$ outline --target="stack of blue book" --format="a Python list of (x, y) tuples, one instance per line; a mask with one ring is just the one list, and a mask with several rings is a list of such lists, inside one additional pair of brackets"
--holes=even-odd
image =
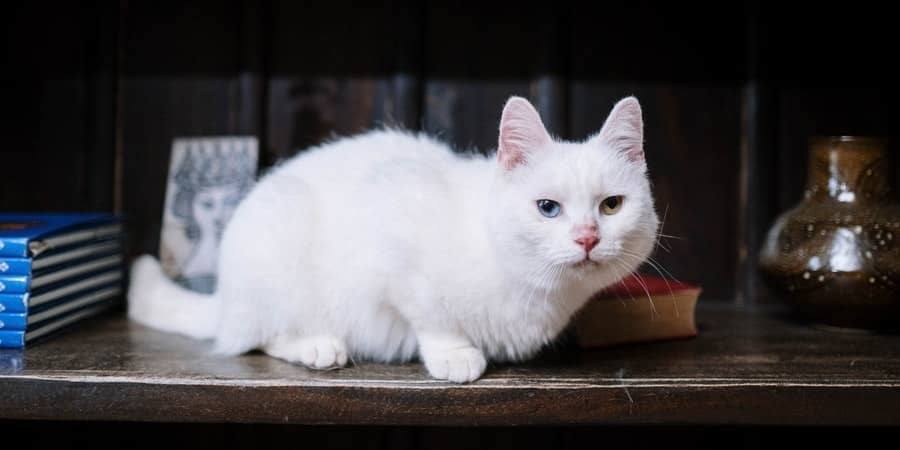
[(0, 348), (22, 348), (27, 343), (50, 334), (107, 309), (121, 298), (123, 277), (122, 224), (117, 216), (104, 213), (62, 213), (18, 214), (0, 213)]

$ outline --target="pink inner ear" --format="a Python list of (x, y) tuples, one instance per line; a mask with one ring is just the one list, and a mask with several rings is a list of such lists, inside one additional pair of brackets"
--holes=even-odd
[(597, 137), (602, 143), (625, 155), (631, 162), (644, 162), (643, 139), (643, 123), (641, 107), (636, 98), (629, 97), (617, 102)]
[(550, 143), (551, 139), (544, 126), (538, 113), (528, 101), (519, 97), (514, 97), (509, 100), (504, 108), (501, 120), (498, 147), (498, 158), (501, 165), (508, 170), (512, 169), (526, 162), (530, 153)]

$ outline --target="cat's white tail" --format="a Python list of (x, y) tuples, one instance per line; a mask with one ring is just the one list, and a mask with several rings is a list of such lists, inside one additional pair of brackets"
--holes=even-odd
[(132, 320), (153, 328), (168, 332), (177, 333), (199, 339), (208, 339), (214, 337), (218, 313), (214, 297), (188, 290), (176, 284), (166, 276), (156, 259), (148, 255), (144, 255), (136, 259), (131, 268), (131, 276), (128, 294), (128, 315)]

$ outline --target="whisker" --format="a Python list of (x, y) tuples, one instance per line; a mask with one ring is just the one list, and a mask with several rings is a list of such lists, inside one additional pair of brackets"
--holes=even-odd
[(651, 307), (651, 310), (654, 316), (660, 316), (656, 308), (646, 284), (641, 276), (638, 272), (633, 271), (630, 275), (634, 275), (637, 280), (643, 289), (646, 295), (648, 300)]
[[(617, 267), (624, 269), (625, 275), (620, 278), (620, 282), (626, 278), (632, 275), (632, 271), (629, 271), (627, 267), (622, 262), (617, 259), (613, 260)], [(625, 290), (628, 294), (633, 303), (637, 301), (632, 293), (628, 287), (625, 283)], [(617, 270), (615, 273), (617, 277), (620, 277)], [(624, 300), (623, 303), (624, 305)]]
[(664, 228), (667, 217), (669, 206), (667, 203), (663, 218), (659, 227), (656, 231), (656, 245), (662, 248), (668, 252), (670, 252), (670, 250), (662, 244), (661, 240), (662, 236), (662, 231)]
[(640, 283), (646, 294), (651, 307), (652, 314), (658, 317), (659, 313), (656, 308), (648, 289), (646, 284), (641, 276), (639, 272), (634, 272), (634, 274), (639, 283)]
[(539, 290), (544, 290), (544, 306), (547, 305), (549, 295), (555, 289), (561, 275), (563, 267), (558, 264), (551, 262), (546, 262), (531, 270), (528, 276), (530, 278), (537, 278), (536, 282), (532, 284), (530, 291), (525, 300), (525, 306), (528, 311), (533, 307), (533, 302), (537, 299)]
[[(670, 272), (658, 261), (649, 256), (645, 262), (655, 269), (666, 284), (667, 288), (669, 291), (676, 317), (680, 317), (680, 312), (677, 307), (674, 293), (669, 280), (670, 279), (676, 282), (680, 282), (681, 281)], [(623, 254), (636, 259), (637, 261), (638, 256), (628, 251), (623, 249)]]
[(666, 238), (670, 239), (674, 239), (681, 240), (685, 239), (684, 237), (672, 235), (667, 234), (659, 232), (658, 234), (657, 232), (657, 236)]
[(664, 228), (666, 221), (669, 208), (670, 204), (667, 203), (665, 208), (663, 217), (661, 223), (660, 230), (662, 230)]
[(668, 279), (660, 270), (660, 268), (652, 261), (648, 260), (647, 263), (659, 273), (661, 279), (662, 278), (666, 285), (670, 295), (669, 295), (673, 305), (675, 312), (676, 318), (681, 314), (678, 310), (677, 305), (675, 305), (675, 297), (674, 292)]
[(668, 271), (659, 261), (654, 259), (655, 258), (648, 257), (648, 261), (649, 263), (658, 265), (666, 275), (669, 278), (677, 282), (680, 282), (680, 280)]
[(542, 265), (535, 268), (528, 273), (528, 278), (532, 278), (539, 277), (538, 281), (531, 286), (528, 294), (525, 298), (525, 306), (526, 310), (530, 310), (531, 304), (532, 299), (540, 285), (541, 279), (546, 266), (546, 263)]
[(546, 282), (548, 281), (549, 275), (549, 271), (552, 267), (552, 263), (545, 263), (539, 267), (540, 272), (538, 282), (533, 285), (532, 289), (527, 302), (526, 308), (529, 310), (533, 307), (533, 301), (537, 299), (538, 291), (542, 289), (546, 292), (549, 288), (545, 286)]
[(550, 271), (550, 281), (548, 289), (545, 290), (544, 297), (544, 306), (546, 307), (548, 304), (548, 298), (552, 290), (555, 290), (561, 276), (562, 270), (562, 266), (554, 265)]
[(639, 262), (645, 262), (651, 265), (655, 265), (657, 267), (653, 267), (659, 272), (660, 270), (664, 273), (660, 273), (661, 276), (669, 278), (677, 282), (681, 281), (676, 277), (662, 265), (659, 261), (655, 259), (651, 256), (649, 256), (643, 261), (640, 260), (640, 255), (638, 255), (625, 249), (621, 249), (620, 252), (624, 255), (630, 256)]
[(662, 241), (657, 238), (656, 245), (660, 248), (667, 252), (667, 253), (671, 253), (671, 249), (664, 244), (663, 245)]

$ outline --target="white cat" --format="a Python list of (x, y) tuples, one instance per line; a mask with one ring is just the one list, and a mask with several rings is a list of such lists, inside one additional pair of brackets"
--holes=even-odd
[(305, 152), (270, 170), (239, 205), (224, 233), (220, 251), (218, 290), (211, 297), (187, 291), (168, 280), (153, 257), (143, 256), (133, 263), (128, 312), (132, 319), (155, 328), (215, 341), (216, 352), (234, 355), (258, 348), (275, 357), (319, 369), (345, 366), (349, 357), (377, 361), (406, 361), (418, 355), (433, 378), (465, 383), (480, 378), (488, 361), (525, 360), (555, 338), (592, 293), (615, 282), (636, 269), (653, 250), (658, 224), (644, 162), (642, 109), (633, 96), (617, 103), (600, 132), (584, 142), (565, 142), (552, 139), (529, 101), (513, 96), (503, 108), (496, 157), (454, 154), (449, 147), (425, 136), (393, 131), (376, 131), (331, 142)]

